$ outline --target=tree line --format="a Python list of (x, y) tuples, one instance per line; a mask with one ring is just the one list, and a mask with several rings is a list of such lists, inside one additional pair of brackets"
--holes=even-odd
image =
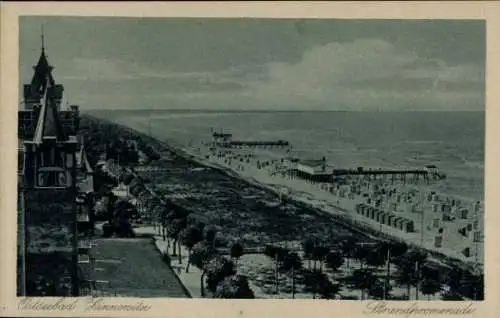
[[(405, 243), (387, 241), (375, 242), (375, 244), (361, 244), (351, 237), (344, 237), (334, 242), (326, 242), (321, 238), (312, 236), (303, 239), (301, 252), (297, 253), (281, 246), (267, 245), (263, 253), (274, 261), (275, 269), (275, 289), (278, 294), (280, 289), (279, 280), (280, 275), (289, 275), (292, 279), (292, 297), (295, 297), (297, 282), (305, 285), (305, 291), (310, 292), (316, 297), (331, 299), (336, 297), (344, 287), (361, 290), (360, 299), (368, 297), (376, 299), (396, 299), (391, 294), (391, 280), (405, 287), (407, 299), (418, 299), (420, 293), (429, 297), (441, 292), (443, 300), (484, 299), (484, 274), (475, 274), (470, 270), (457, 267), (445, 270), (441, 267), (434, 266), (429, 255), (424, 251), (408, 247)], [(200, 217), (181, 207), (163, 203), (152, 195), (147, 180), (124, 170), (118, 179), (97, 168), (95, 172), (94, 181), (98, 196), (108, 197), (106, 212), (106, 218), (116, 234), (122, 236), (133, 235), (130, 224), (130, 219), (141, 214), (134, 205), (125, 200), (118, 200), (109, 189), (121, 182), (129, 186), (129, 193), (145, 204), (143, 210), (161, 226), (163, 238), (168, 241), (166, 258), (169, 250), (173, 250), (171, 256), (178, 257), (182, 263), (181, 245), (185, 246), (189, 253), (185, 271), (189, 271), (190, 264), (196, 267), (202, 272), (200, 284), (201, 294), (204, 295), (208, 292), (217, 298), (253, 298), (254, 294), (249, 286), (248, 278), (237, 273), (238, 260), (245, 253), (241, 242), (234, 242), (230, 247), (230, 259), (219, 253), (216, 244), (217, 229), (213, 226), (205, 224)], [(139, 151), (146, 155), (148, 162), (160, 159), (158, 152), (144, 139), (134, 134), (125, 139), (123, 131), (112, 125), (96, 121), (84, 120), (81, 127), (86, 130), (85, 143), (89, 159), (94, 167), (103, 152), (109, 158), (119, 160), (122, 167), (137, 165)], [(324, 271), (329, 270), (335, 274), (341, 266), (351, 267), (350, 260), (356, 260), (359, 266), (346, 277), (338, 277), (334, 283)], [(377, 274), (383, 267), (384, 275)]]

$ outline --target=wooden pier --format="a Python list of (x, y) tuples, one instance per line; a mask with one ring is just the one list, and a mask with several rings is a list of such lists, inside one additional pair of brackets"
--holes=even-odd
[(233, 140), (233, 135), (229, 133), (217, 132), (212, 132), (212, 141), (214, 145), (228, 148), (235, 147), (239, 148), (244, 147), (286, 147), (291, 146), (289, 142), (285, 140), (249, 140), (245, 141), (239, 140)]
[(444, 178), (444, 174), (440, 173), (436, 171), (430, 171), (426, 169), (398, 169), (394, 170), (378, 169), (359, 169), (335, 169), (333, 172), (333, 177), (345, 176), (352, 175), (362, 175), (370, 177), (368, 178), (378, 179), (379, 176), (385, 178), (390, 177), (393, 181), (397, 179), (401, 180), (406, 181), (407, 177), (413, 177), (414, 180), (418, 180), (421, 178), (426, 181), (428, 181), (431, 179), (438, 180)]
[(335, 169), (330, 173), (318, 175), (310, 175), (306, 173), (300, 173), (297, 169), (283, 168), (284, 169), (274, 171), (271, 175), (275, 175), (279, 173), (288, 175), (292, 177), (296, 177), (314, 182), (329, 182), (347, 176), (367, 176), (370, 180), (385, 179), (390, 179), (393, 183), (397, 180), (400, 180), (404, 182), (411, 181), (417, 181), (422, 179), (427, 182), (434, 180), (440, 180), (445, 178), (445, 175), (436, 171), (431, 171), (424, 169), (399, 169), (395, 170), (377, 169)]
[(276, 140), (274, 141), (231, 141), (229, 142), (229, 146), (234, 147), (286, 147), (290, 145), (288, 141), (282, 140)]

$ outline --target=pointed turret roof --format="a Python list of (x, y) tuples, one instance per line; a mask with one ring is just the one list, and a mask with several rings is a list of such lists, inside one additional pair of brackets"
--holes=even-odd
[(32, 89), (38, 90), (41, 94), (48, 82), (50, 85), (54, 86), (55, 84), (52, 74), (53, 67), (49, 63), (46, 54), (44, 44), (44, 35), (42, 29), (42, 42), (41, 53), (39, 58), (37, 64), (33, 67), (35, 72), (31, 81), (31, 85)]
[(58, 117), (57, 109), (52, 96), (53, 94), (53, 87), (50, 83), (50, 79), (46, 78), (47, 84), (44, 89), (43, 94), (42, 103), (38, 119), (33, 141), (36, 143), (42, 143), (43, 137), (51, 137), (55, 138), (59, 140), (65, 140), (64, 133)]

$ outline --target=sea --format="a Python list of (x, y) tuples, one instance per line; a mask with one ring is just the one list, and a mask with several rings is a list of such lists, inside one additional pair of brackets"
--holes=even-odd
[(484, 174), (485, 112), (361, 112), (339, 111), (216, 111), (194, 110), (97, 110), (88, 112), (94, 116), (104, 118), (151, 135), (156, 138), (179, 146), (185, 146), (211, 140), (212, 131), (232, 133), (235, 140), (287, 140), (293, 145), (293, 154), (305, 159), (319, 159), (325, 156), (329, 165), (341, 168), (354, 168), (362, 166), (369, 168), (422, 168), (426, 165), (435, 164), (441, 172), (446, 173), (446, 178), (433, 187), (440, 192), (480, 201), (484, 200)]

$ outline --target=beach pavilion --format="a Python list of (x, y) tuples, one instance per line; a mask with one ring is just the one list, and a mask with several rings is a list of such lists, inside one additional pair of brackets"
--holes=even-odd
[(294, 174), (299, 178), (312, 182), (333, 182), (333, 168), (328, 166), (326, 163), (326, 158), (323, 158), (319, 160), (299, 160), (297, 161), (293, 170)]

